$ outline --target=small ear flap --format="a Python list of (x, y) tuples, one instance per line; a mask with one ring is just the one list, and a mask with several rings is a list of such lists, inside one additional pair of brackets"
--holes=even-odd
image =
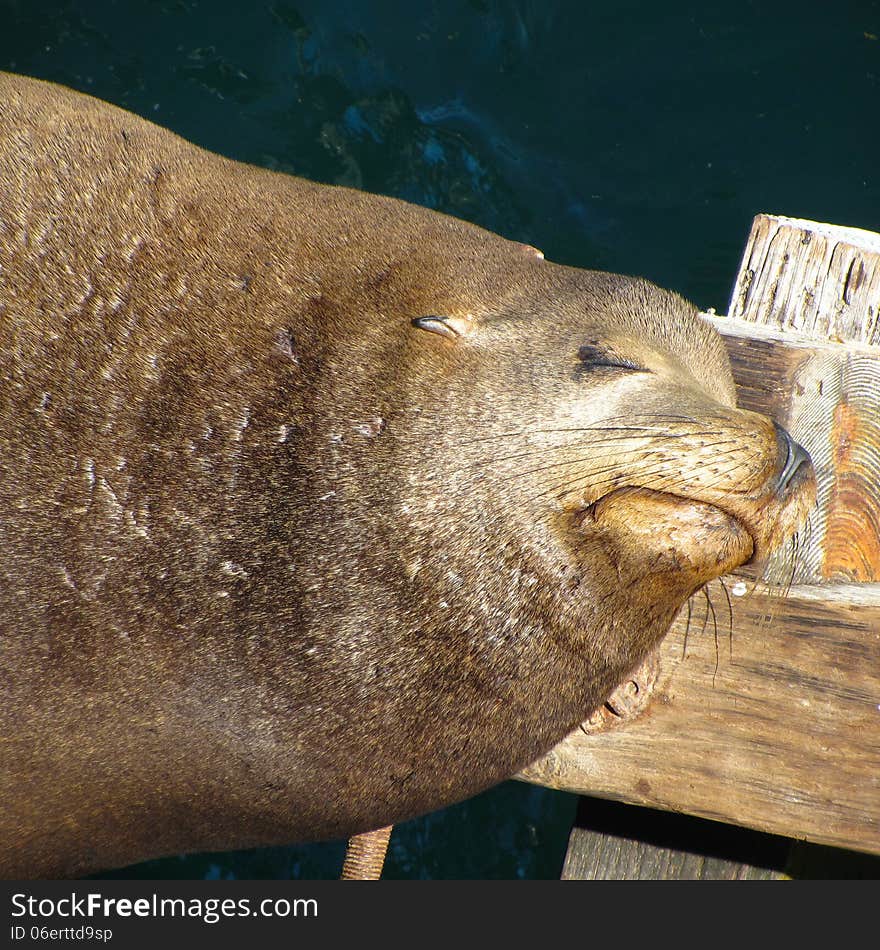
[(414, 327), (441, 335), (451, 340), (455, 340), (470, 333), (473, 328), (472, 321), (466, 317), (456, 317), (431, 315), (411, 319), (411, 323)]

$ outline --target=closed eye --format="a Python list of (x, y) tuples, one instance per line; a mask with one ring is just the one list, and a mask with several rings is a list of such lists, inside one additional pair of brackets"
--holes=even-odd
[(647, 371), (644, 367), (624, 357), (620, 356), (609, 348), (598, 344), (584, 344), (578, 348), (578, 357), (580, 364), (578, 368), (578, 372), (606, 369), (613, 369), (629, 371)]

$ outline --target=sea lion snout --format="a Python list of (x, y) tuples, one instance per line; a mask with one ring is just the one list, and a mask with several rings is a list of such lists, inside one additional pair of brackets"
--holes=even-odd
[[(577, 353), (579, 363), (571, 386), (560, 392), (554, 417), (534, 428), (547, 430), (545, 467), (530, 466), (540, 481), (538, 495), (553, 497), (562, 508), (573, 513), (581, 535), (599, 532), (614, 561), (629, 560), (632, 573), (649, 571), (664, 551), (675, 552), (683, 574), (704, 582), (746, 563), (761, 561), (799, 529), (815, 499), (815, 476), (808, 452), (768, 416), (738, 407), (727, 357), (720, 336), (685, 305), (654, 291), (637, 312), (623, 313), (600, 329), (579, 327), (576, 309), (572, 308), (567, 336), (557, 348)], [(675, 323), (664, 312), (667, 306), (676, 308)], [(570, 341), (587, 337), (588, 343), (574, 347)], [(546, 331), (535, 321), (535, 337)]]
[(803, 525), (816, 502), (817, 492), (816, 473), (810, 456), (806, 449), (794, 440), (786, 430), (774, 422), (777, 449), (775, 466), (761, 489), (750, 496), (746, 496), (745, 521), (755, 540), (754, 554), (747, 564), (760, 564), (775, 550), (796, 533)]
[(777, 432), (785, 447), (785, 460), (777, 481), (777, 493), (783, 496), (789, 495), (796, 491), (803, 482), (811, 477), (812, 461), (809, 454), (799, 443), (795, 442), (787, 431), (780, 426), (776, 425)]

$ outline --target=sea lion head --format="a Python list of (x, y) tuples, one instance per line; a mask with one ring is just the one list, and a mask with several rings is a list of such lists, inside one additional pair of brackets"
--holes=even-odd
[(596, 632), (597, 642), (639, 655), (660, 637), (682, 603), (707, 582), (749, 562), (759, 563), (797, 530), (815, 500), (815, 477), (808, 454), (768, 417), (738, 408), (729, 361), (721, 338), (689, 302), (646, 281), (573, 270), (535, 262), (534, 278), (505, 296), (496, 311), (423, 316), (413, 321), (417, 388), (409, 393), (421, 433), (417, 474), (410, 474), (428, 507), (422, 512), (437, 532), (439, 511), (451, 505), (475, 535), (477, 523), (488, 523), (531, 563), (540, 565), (536, 583), (545, 592), (556, 590), (555, 611)]

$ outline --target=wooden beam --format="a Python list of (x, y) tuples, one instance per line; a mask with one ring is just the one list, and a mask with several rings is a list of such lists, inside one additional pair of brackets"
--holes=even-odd
[(741, 828), (682, 815), (630, 806), (602, 799), (581, 797), (561, 876), (565, 880), (786, 880), (791, 848), (789, 839), (747, 831)]
[(880, 585), (838, 586), (831, 593), (813, 585), (795, 586), (783, 600), (778, 591), (755, 589), (741, 597), (733, 596), (732, 635), (726, 597), (717, 583), (710, 590), (717, 622), (695, 603), (688, 631), (684, 611), (661, 646), (659, 671), (650, 704), (641, 716), (594, 735), (577, 730), (546, 756), (522, 772), (519, 777), (545, 786), (687, 813), (825, 844), (880, 854)]

